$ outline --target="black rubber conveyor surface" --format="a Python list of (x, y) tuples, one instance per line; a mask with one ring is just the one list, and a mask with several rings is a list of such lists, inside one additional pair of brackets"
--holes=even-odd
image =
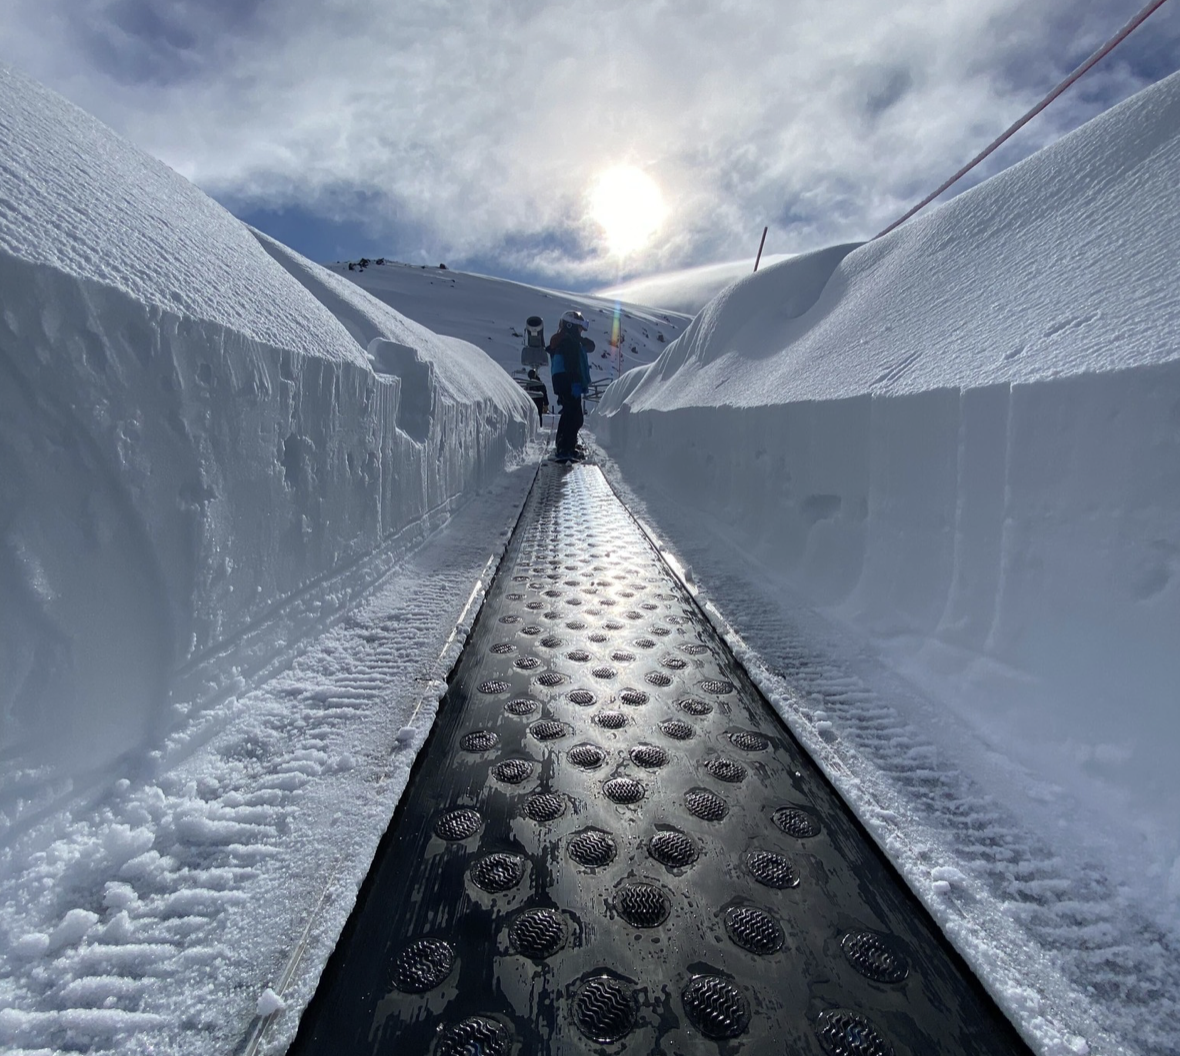
[(593, 466), (543, 466), (405, 796), (291, 1051), (295, 1054), (474, 1054), (701, 1053), (848, 1056), (1028, 1053), (1021, 1042), (748, 679)]

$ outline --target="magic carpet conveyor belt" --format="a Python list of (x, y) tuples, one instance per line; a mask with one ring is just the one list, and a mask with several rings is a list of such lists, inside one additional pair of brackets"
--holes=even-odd
[(375, 1054), (797, 1054), (828, 1056), (1028, 1054), (1028, 1050), (747, 677), (594, 466), (543, 466), (401, 804), (291, 1050), (292, 1056)]

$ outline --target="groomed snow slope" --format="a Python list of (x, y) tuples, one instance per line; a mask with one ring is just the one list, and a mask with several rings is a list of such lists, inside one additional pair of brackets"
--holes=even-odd
[[(653, 366), (632, 371), (608, 390), (593, 422), (595, 433), (670, 540), (726, 576), (745, 576), (746, 601), (732, 589), (724, 613), (765, 662), (778, 704), (828, 760), (861, 811), (1042, 1051), (1070, 1051), (1069, 1022), (1081, 1033), (1089, 1000), (1101, 1006), (1088, 1023), (1136, 1052), (1173, 1051), (1180, 1038), (1174, 955), (1180, 930), (1180, 706), (1180, 206), (1180, 81), (1180, 74), (1154, 86), (1042, 152), (880, 241), (798, 257), (743, 280), (714, 300)], [(851, 633), (850, 653), (867, 641), (880, 659), (971, 728), (966, 734), (854, 679), (803, 688), (789, 674), (784, 626), (806, 623), (793, 604), (818, 610)], [(916, 770), (946, 774), (952, 767), (970, 793), (914, 783)], [(968, 802), (987, 805), (986, 838), (966, 839)], [(928, 832), (925, 846), (894, 824), (900, 811)], [(942, 901), (952, 874), (970, 908)], [(877, 806), (849, 774), (872, 772)], [(1045, 999), (1057, 971), (1075, 995)], [(1021, 1008), (1021, 985), (1033, 986), (1047, 1003)]]
[[(175, 675), (185, 673), (186, 700), (201, 692), (203, 662), (216, 653), (218, 670), (235, 666), (225, 653), (312, 587), (354, 569), (355, 586), (373, 580), (383, 548), (421, 538), (459, 501), (499, 473), (530, 437), (531, 404), (476, 348), (433, 334), (248, 228), (163, 165), (138, 152), (93, 119), (9, 69), (0, 72), (0, 132), (6, 167), (0, 225), (0, 373), (0, 531), (0, 744), (29, 760), (76, 749), (77, 762), (92, 767), (159, 734), (169, 721), (162, 702)], [(374, 372), (365, 349), (378, 337), (403, 349), (395, 372)], [(269, 644), (251, 639), (238, 666), (256, 664), (269, 653)]]
[[(556, 327), (561, 314), (572, 307), (582, 311), (590, 324), (588, 332), (596, 347), (589, 360), (594, 381), (612, 379), (619, 373), (612, 359), (610, 344), (617, 315), (624, 370), (653, 362), (668, 344), (681, 334), (691, 319), (688, 315), (644, 307), (609, 297), (542, 289), (502, 279), (448, 269), (390, 262), (380, 265), (374, 262), (350, 271), (347, 262), (328, 266), (401, 314), (428, 325), (433, 331), (466, 340), (482, 349), (509, 373), (523, 374), (521, 356), (525, 319), (535, 314), (543, 317), (546, 339)], [(540, 372), (548, 385), (549, 379), (546, 366)]]

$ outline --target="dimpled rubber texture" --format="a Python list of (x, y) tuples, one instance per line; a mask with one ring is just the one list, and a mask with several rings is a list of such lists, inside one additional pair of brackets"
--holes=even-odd
[(439, 817), (435, 825), (435, 833), (439, 838), (449, 841), (462, 841), (469, 838), (479, 831), (483, 820), (477, 811), (465, 808), (447, 812)]
[(633, 747), (629, 753), (632, 760), (635, 764), (646, 769), (655, 769), (666, 765), (669, 760), (668, 753), (662, 748), (656, 745), (644, 744)]
[(670, 911), (670, 899), (663, 891), (650, 884), (637, 883), (627, 885), (618, 891), (615, 905), (620, 916), (631, 925), (638, 928), (651, 928), (659, 926), (667, 919)]
[(467, 734), (461, 739), (460, 746), (465, 751), (476, 753), (489, 751), (498, 745), (500, 739), (494, 732), (486, 730), (478, 730)]
[(747, 771), (743, 765), (735, 761), (722, 757), (713, 757), (705, 763), (706, 770), (716, 779), (729, 783), (741, 782), (746, 777)]
[(681, 995), (684, 1008), (689, 1018), (706, 1037), (717, 1039), (734, 1038), (746, 1031), (750, 1018), (749, 1003), (740, 989), (728, 980), (717, 976), (699, 976), (691, 981)]
[(819, 823), (807, 812), (797, 807), (781, 807), (773, 813), (773, 823), (787, 835), (799, 839), (809, 839), (819, 834), (820, 830)]
[(750, 752), (758, 752), (765, 751), (769, 746), (769, 741), (761, 735), (748, 730), (740, 730), (730, 733), (729, 739), (733, 745), (743, 751)]
[(698, 818), (708, 821), (721, 821), (728, 812), (728, 805), (721, 797), (706, 789), (693, 789), (685, 794), (685, 805), (689, 813)]
[(518, 856), (501, 852), (488, 855), (475, 861), (470, 870), (472, 881), (483, 890), (492, 893), (504, 892), (517, 886), (523, 878), (525, 870), (524, 860)]
[(602, 789), (606, 796), (614, 802), (627, 805), (636, 803), (643, 799), (646, 791), (643, 783), (630, 777), (617, 777), (603, 783)]
[(894, 1056), (894, 1050), (867, 1018), (846, 1010), (827, 1010), (818, 1016), (816, 1032), (825, 1051), (831, 1056)]
[(568, 760), (577, 767), (587, 769), (594, 769), (601, 766), (605, 762), (606, 752), (598, 746), (590, 744), (582, 744), (571, 748), (567, 754)]
[(613, 861), (617, 853), (617, 845), (609, 833), (599, 830), (592, 830), (577, 835), (569, 842), (569, 854), (574, 861), (589, 868), (603, 867)]
[(507, 692), (512, 687), (509, 682), (502, 680), (489, 680), (482, 683), (479, 687), (480, 693), (491, 694), (495, 694)]
[(536, 765), (531, 762), (520, 759), (510, 759), (497, 764), (492, 771), (492, 775), (498, 780), (508, 784), (519, 784), (532, 776)]
[(566, 799), (559, 794), (551, 793), (539, 793), (528, 797), (525, 804), (525, 814), (534, 821), (543, 822), (552, 821), (564, 814), (566, 809)]
[(659, 728), (663, 733), (672, 738), (678, 740), (685, 740), (693, 737), (694, 731), (692, 726), (680, 720), (674, 719), (669, 719), (659, 724)]
[(746, 856), (746, 867), (757, 882), (770, 888), (781, 889), (798, 886), (799, 882), (798, 875), (787, 858), (774, 852), (756, 851)]
[(530, 726), (530, 734), (539, 741), (549, 741), (564, 737), (568, 731), (562, 723), (551, 720), (540, 720)]
[(289, 1051), (293, 1056), (404, 1053), (485, 1056), (790, 1052), (850, 1056), (944, 1052), (964, 1056), (1027, 1056), (1027, 1049), (995, 1009), (778, 719), (593, 466), (542, 466), (379, 853)]
[(435, 1052), (437, 1056), (488, 1056), (508, 1056), (512, 1048), (512, 1036), (506, 1027), (494, 1020), (484, 1017), (471, 1017), (445, 1029)]
[(620, 729), (627, 725), (627, 718), (623, 713), (611, 710), (600, 712), (591, 720), (598, 726), (608, 729)]
[(652, 858), (671, 869), (681, 869), (690, 866), (697, 860), (699, 852), (694, 842), (682, 832), (671, 830), (665, 830), (654, 835), (648, 842), (648, 849)]
[(393, 984), (396, 988), (406, 993), (423, 993), (440, 985), (451, 972), (455, 961), (455, 951), (447, 942), (435, 939), (424, 939), (411, 944), (401, 955), (395, 964)]
[(841, 947), (850, 964), (868, 978), (878, 983), (895, 984), (903, 982), (908, 974), (908, 966), (904, 957), (886, 940), (871, 932), (861, 931), (847, 934), (841, 942)]
[(574, 1001), (574, 1019), (579, 1030), (587, 1037), (595, 1041), (606, 1043), (617, 1041), (630, 1031), (635, 1018), (634, 1003), (630, 994), (624, 985), (611, 978), (596, 978), (588, 981), (580, 988)]
[(509, 930), (509, 943), (517, 952), (534, 959), (543, 959), (555, 953), (566, 944), (566, 927), (559, 913), (546, 909), (534, 909), (525, 911), (514, 920)]
[(725, 915), (725, 928), (732, 941), (747, 951), (762, 955), (773, 953), (782, 948), (784, 941), (783, 930), (770, 914), (753, 907), (734, 907)]

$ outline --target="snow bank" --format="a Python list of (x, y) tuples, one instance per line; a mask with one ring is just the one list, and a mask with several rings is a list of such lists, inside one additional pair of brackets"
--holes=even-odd
[(86, 114), (10, 69), (0, 67), (0, 130), (5, 172), (0, 204), (0, 751), (23, 764), (51, 761), (92, 776), (122, 753), (156, 743), (188, 703), (233, 688), (231, 678), (260, 668), (388, 568), (390, 556), (420, 539), (518, 454), (531, 436), (535, 412), (516, 386), (476, 348), (432, 333), (240, 223), (171, 170), (133, 148)]
[[(1180, 730), (1180, 299), (1180, 213), (1175, 200), (1180, 165), (1180, 76), (1172, 76), (934, 213), (862, 248), (838, 247), (785, 262), (739, 282), (710, 303), (655, 364), (629, 373), (607, 391), (593, 430), (637, 491), (688, 507), (766, 573), (870, 640), (892, 665), (972, 724), (981, 742), (1079, 804), (1075, 815), (1021, 805), (1052, 847), (1098, 844), (1101, 866), (1172, 927), (1180, 925), (1180, 784), (1174, 756)], [(1005, 802), (1015, 797), (990, 767), (987, 748), (976, 754), (979, 784)]]

